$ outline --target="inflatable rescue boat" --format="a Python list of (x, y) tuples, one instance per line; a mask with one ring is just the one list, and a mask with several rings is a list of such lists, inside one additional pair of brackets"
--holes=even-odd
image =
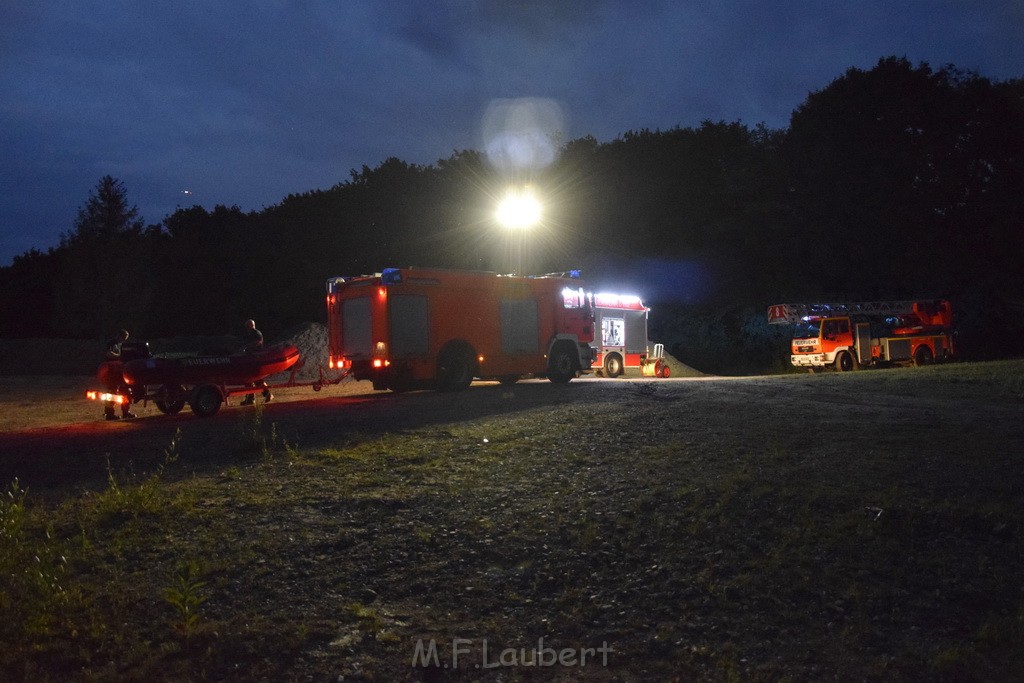
[(283, 343), (267, 347), (256, 352), (227, 355), (193, 356), (177, 358), (163, 358), (159, 357), (141, 358), (124, 363), (122, 371), (125, 383), (129, 385), (243, 385), (253, 383), (291, 368), (300, 358), (299, 349), (291, 344)]

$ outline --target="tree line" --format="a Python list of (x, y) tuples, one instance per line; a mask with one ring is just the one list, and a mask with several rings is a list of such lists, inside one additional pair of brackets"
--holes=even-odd
[[(974, 355), (992, 357), (1024, 351), (1024, 79), (995, 81), (973, 73), (888, 56), (868, 70), (852, 68), (797, 106), (786, 129), (707, 121), (696, 127), (631, 131), (605, 144), (589, 136), (564, 143), (556, 161), (545, 169), (512, 179), (491, 167), (482, 153), (466, 149), (426, 167), (390, 158), (374, 168), (364, 166), (333, 187), (285, 197), (279, 204), (252, 213), (228, 206), (183, 208), (154, 225), (145, 225), (121, 181), (103, 177), (56, 249), (26, 252), (0, 271), (0, 336), (104, 338), (123, 325), (137, 335), (220, 334), (237, 330), (245, 318), (256, 318), (265, 332), (323, 318), (323, 282), (328, 276), (368, 273), (396, 264), (546, 273), (581, 266), (597, 283), (633, 282), (651, 302), (654, 328), (675, 329), (686, 315), (706, 326), (710, 318), (735, 319), (736, 343), (749, 333), (749, 321), (737, 311), (763, 316), (766, 305), (783, 301), (948, 297), (955, 300)], [(509, 182), (533, 184), (545, 201), (544, 222), (525, 235), (502, 231), (492, 218), (497, 196)]]

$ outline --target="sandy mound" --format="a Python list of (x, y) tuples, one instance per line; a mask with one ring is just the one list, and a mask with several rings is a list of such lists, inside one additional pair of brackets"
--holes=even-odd
[(664, 358), (664, 362), (669, 366), (671, 373), (671, 377), (690, 377), (703, 376), (705, 374), (685, 364), (666, 352)]
[[(319, 378), (321, 367), (328, 376), (332, 376), (337, 373), (328, 371), (328, 339), (326, 326), (319, 323), (308, 323), (287, 331), (279, 338), (272, 339), (271, 342), (286, 342), (294, 345), (300, 350), (303, 365), (296, 373), (296, 381), (312, 381)], [(286, 378), (291, 373), (284, 373), (271, 379)]]

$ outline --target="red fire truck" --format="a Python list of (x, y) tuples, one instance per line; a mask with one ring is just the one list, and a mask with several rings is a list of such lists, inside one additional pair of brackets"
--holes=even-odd
[(375, 389), (400, 391), (427, 386), (450, 392), (468, 387), (474, 377), (512, 383), (525, 376), (544, 376), (556, 383), (566, 383), (579, 374), (590, 371), (593, 363), (594, 314), (590, 295), (584, 290), (578, 271), (530, 277), (503, 276), (494, 273), (415, 268), (389, 268), (376, 275), (330, 278), (327, 283), (329, 367), (346, 370), (358, 380), (370, 379)]
[(596, 347), (596, 365), (600, 368), (598, 372), (609, 378), (619, 377), (627, 368), (638, 368), (645, 376), (670, 377), (669, 367), (664, 361), (664, 347), (659, 343), (652, 349), (648, 339), (647, 323), (649, 310), (637, 296), (605, 293), (594, 294), (595, 330), (600, 333), (594, 343)]
[(938, 361), (951, 360), (954, 356), (952, 307), (948, 300), (900, 301), (854, 303), (780, 304), (768, 307), (769, 324), (794, 324), (790, 361), (795, 366), (808, 368), (815, 373), (829, 367), (841, 372), (855, 370), (861, 367), (907, 364), (926, 365)]

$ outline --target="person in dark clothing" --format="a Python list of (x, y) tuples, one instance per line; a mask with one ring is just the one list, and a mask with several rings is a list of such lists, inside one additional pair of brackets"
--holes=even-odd
[[(257, 329), (254, 320), (251, 319), (246, 321), (246, 329), (242, 336), (242, 338), (245, 343), (243, 350), (246, 353), (253, 353), (261, 351), (264, 345), (264, 340), (261, 331)], [(262, 394), (267, 404), (274, 398), (265, 382), (260, 381), (256, 386), (262, 386)], [(251, 405), (255, 403), (254, 394), (247, 394), (241, 405)]]
[(245, 322), (246, 328), (242, 335), (244, 346), (243, 350), (247, 353), (250, 353), (262, 350), (264, 343), (264, 339), (261, 331), (257, 329), (254, 320), (250, 319)]
[(117, 337), (108, 341), (106, 347), (106, 356), (107, 360), (121, 360), (122, 348), (123, 343), (130, 337), (129, 332), (123, 328), (119, 332)]
[[(100, 373), (104, 380), (105, 387), (110, 394), (119, 394), (126, 397), (130, 395), (127, 390), (123, 391), (122, 358), (122, 346), (129, 337), (129, 331), (122, 329), (115, 338), (108, 341), (106, 345), (106, 361), (101, 367)], [(106, 420), (115, 420), (119, 419), (115, 412), (115, 401), (106, 401), (104, 405), (104, 415)], [(130, 409), (130, 399), (121, 404), (121, 418), (135, 418), (136, 416)]]

